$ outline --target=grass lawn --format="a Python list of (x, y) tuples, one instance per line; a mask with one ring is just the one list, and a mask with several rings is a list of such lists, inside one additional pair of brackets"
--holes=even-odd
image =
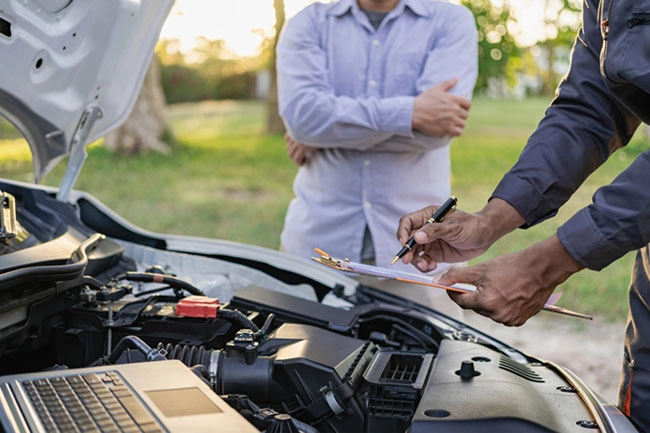
[[(75, 188), (89, 191), (128, 220), (149, 230), (220, 238), (277, 248), (286, 207), (293, 195), (291, 187), (296, 168), (286, 155), (282, 135), (264, 135), (265, 110), (262, 102), (217, 101), (170, 106), (169, 113), (176, 140), (173, 152), (168, 155), (155, 154), (127, 157), (115, 156), (96, 143), (90, 146), (88, 159)], [(548, 101), (540, 99), (520, 101), (495, 101), (478, 99), (474, 101), (466, 133), (456, 140), (452, 147), (453, 189), (459, 200), (459, 208), (474, 212), (481, 208), (503, 173), (514, 163), (527, 138), (543, 114)], [(564, 293), (560, 305), (614, 320), (623, 320), (627, 309), (626, 293), (631, 263), (631, 254), (600, 272), (584, 271), (570, 278), (561, 289)], [(548, 237), (576, 210), (588, 203), (596, 187), (611, 180), (647, 145), (636, 138), (628, 148), (618, 152), (596, 172), (554, 219), (528, 230), (519, 230), (502, 239), (477, 261), (523, 248), (532, 242)], [(8, 124), (0, 121), (0, 176), (32, 182), (31, 157), (26, 144)], [(43, 184), (58, 185), (65, 169), (61, 163), (44, 179)]]

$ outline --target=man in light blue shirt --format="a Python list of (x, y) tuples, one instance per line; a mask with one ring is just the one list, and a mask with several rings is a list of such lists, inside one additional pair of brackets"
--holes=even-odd
[(282, 248), (289, 253), (306, 258), (311, 257), (315, 246), (332, 255), (361, 262), (363, 253), (370, 247), (378, 266), (388, 266), (401, 245), (394, 234), (401, 215), (430, 204), (443, 202), (450, 196), (450, 143), (464, 128), (478, 71), (476, 26), (472, 14), (462, 6), (435, 0), (341, 0), (333, 3), (315, 3), (308, 6), (288, 21), (280, 37), (277, 52), (279, 108), (287, 130), (287, 146), (290, 156), (300, 167), (294, 182), (295, 197), (289, 205), (281, 238)]

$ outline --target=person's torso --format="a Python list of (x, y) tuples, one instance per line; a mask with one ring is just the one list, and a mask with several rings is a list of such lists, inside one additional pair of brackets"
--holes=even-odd
[(601, 73), (613, 95), (630, 111), (644, 122), (650, 123), (650, 0), (601, 0), (599, 6), (599, 15), (601, 22), (601, 34), (603, 42), (600, 59), (601, 67)]
[[(417, 12), (402, 4), (387, 14), (377, 29), (373, 27), (368, 18), (359, 8), (353, 8), (342, 14), (331, 13), (337, 4), (324, 5), (320, 18), (325, 22), (314, 30), (320, 32), (321, 47), (326, 54), (329, 80), (337, 96), (348, 96), (352, 98), (382, 98), (407, 95), (412, 96), (417, 95), (418, 85), (427, 87), (436, 83), (418, 83), (418, 80), (426, 80), (426, 77), (420, 77), (429, 53), (434, 47), (437, 41), (445, 36), (444, 25), (445, 16), (454, 12), (455, 5), (427, 0), (414, 2), (421, 5)], [(445, 64), (440, 64), (441, 69), (445, 68)]]

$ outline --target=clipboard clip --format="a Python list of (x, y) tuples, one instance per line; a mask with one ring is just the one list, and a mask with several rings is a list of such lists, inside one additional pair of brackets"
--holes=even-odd
[(351, 261), (348, 259), (343, 259), (332, 257), (324, 251), (318, 248), (313, 248), (321, 257), (313, 257), (313, 260), (317, 261), (328, 266), (341, 270), (350, 270), (352, 269), (348, 266), (345, 265)]

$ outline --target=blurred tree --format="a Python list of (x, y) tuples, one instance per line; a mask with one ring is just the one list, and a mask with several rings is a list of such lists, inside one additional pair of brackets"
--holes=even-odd
[(214, 90), (216, 85), (213, 78), (212, 80), (202, 72), (201, 68), (194, 65), (174, 64), (162, 65), (162, 87), (168, 104), (202, 101), (216, 98)]
[(160, 39), (156, 45), (155, 53), (158, 58), (161, 65), (176, 64), (182, 65), (186, 63), (185, 58), (181, 50), (181, 43), (179, 39)]
[(180, 40), (176, 39), (161, 39), (156, 46), (156, 53), (161, 65), (161, 82), (166, 101), (169, 104), (198, 101), (212, 98), (212, 86), (206, 82), (199, 69), (194, 64), (189, 64), (184, 54), (181, 50)]
[[(266, 68), (268, 55), (264, 50), (259, 56), (247, 57), (240, 57), (227, 48), (225, 41), (219, 39), (213, 40), (204, 37), (200, 37), (195, 40), (196, 44), (192, 50), (186, 54), (180, 53), (178, 41), (172, 40), (164, 40), (158, 43), (157, 49), (162, 65), (162, 84), (168, 104), (218, 99), (248, 99), (256, 97), (256, 74), (261, 69)], [(258, 30), (262, 35), (263, 40), (267, 41), (262, 31)]]
[(203, 74), (209, 77), (220, 77), (232, 74), (236, 71), (238, 62), (235, 54), (227, 49), (225, 41), (220, 39), (214, 40), (202, 36), (195, 39), (196, 44), (190, 54), (192, 64), (199, 65)]
[(552, 95), (561, 77), (568, 67), (570, 52), (576, 37), (576, 32), (580, 25), (581, 8), (582, 0), (544, 0), (544, 38), (536, 44), (540, 51), (540, 55), (544, 60), (542, 70), (542, 93), (548, 96)]
[(269, 90), (267, 98), (267, 125), (266, 129), (268, 133), (284, 133), (284, 125), (280, 117), (279, 113), (277, 97), (277, 82), (276, 59), (276, 49), (279, 36), (285, 21), (285, 13), (284, 0), (273, 0), (275, 13), (275, 32), (272, 39), (272, 45), (268, 62), (268, 67), (270, 75)]
[(165, 98), (162, 88), (161, 82), (160, 65), (157, 57), (153, 56), (142, 87), (133, 109), (126, 121), (116, 130), (108, 134), (105, 138), (104, 146), (115, 153), (124, 154), (137, 154), (148, 151), (154, 151), (166, 153), (171, 151), (165, 140), (171, 138), (171, 131), (165, 113)]
[(508, 27), (516, 19), (511, 16), (509, 8), (506, 4), (502, 7), (494, 4), (489, 0), (462, 0), (461, 3), (469, 9), (475, 17), (478, 33), (479, 76), (475, 88), (475, 93), (485, 92), (489, 86), (502, 86), (513, 83), (516, 78), (507, 67), (510, 60), (521, 56), (521, 50), (516, 43), (514, 36)]
[(217, 85), (215, 91), (215, 99), (231, 99), (235, 100), (250, 99), (254, 97), (253, 92), (255, 88), (255, 71), (248, 70), (243, 72), (230, 74), (223, 77), (217, 81)]

